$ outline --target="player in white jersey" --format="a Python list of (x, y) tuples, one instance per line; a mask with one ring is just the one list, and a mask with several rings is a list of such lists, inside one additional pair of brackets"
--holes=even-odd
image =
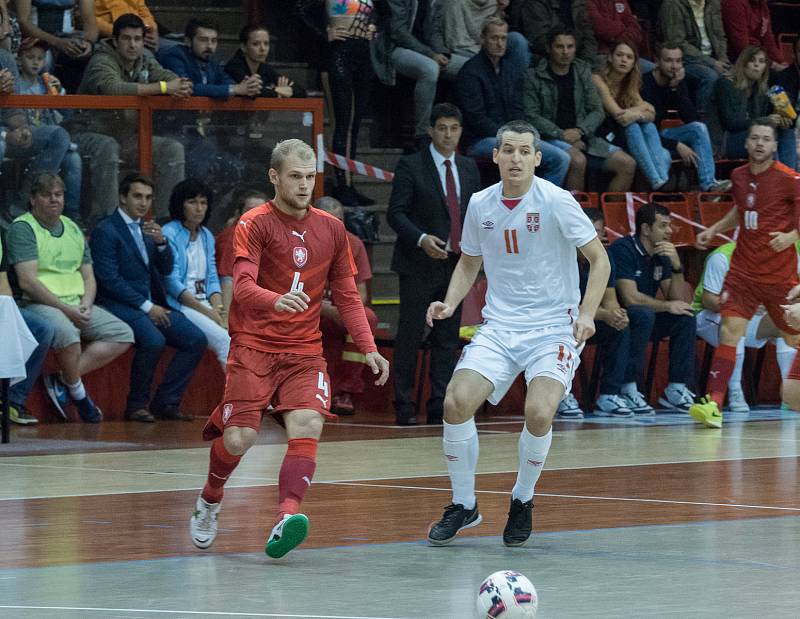
[[(528, 389), (525, 404), (525, 424), (519, 440), (519, 469), (503, 538), (505, 546), (521, 546), (529, 539), (532, 529), (533, 492), (550, 446), (552, 419), (565, 392), (569, 390), (583, 344), (594, 332), (594, 317), (610, 275), (609, 260), (592, 224), (570, 193), (533, 174), (541, 159), (538, 131), (524, 121), (512, 121), (499, 129), (493, 159), (500, 169), (501, 182), (471, 196), (461, 239), (461, 257), (453, 273), (444, 302), (434, 302), (428, 308), (428, 323), (451, 316), (472, 285), (483, 263), (488, 283), (483, 325), (464, 351), (448, 386), (444, 406), (444, 450), (453, 491), (453, 500), (427, 534), (432, 545), (447, 545), (459, 531), (481, 523), (475, 495), (474, 482), (479, 443), (473, 415), (486, 399), (497, 404), (520, 372), (524, 372)], [(581, 304), (578, 269), (574, 255), (577, 246), (591, 264), (586, 292)]]

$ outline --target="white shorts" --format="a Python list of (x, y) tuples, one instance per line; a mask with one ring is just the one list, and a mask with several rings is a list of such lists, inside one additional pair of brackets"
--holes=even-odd
[(566, 393), (570, 391), (573, 378), (580, 361), (580, 353), (583, 347), (577, 347), (571, 326), (546, 328), (524, 332), (496, 330), (483, 325), (464, 349), (454, 371), (469, 369), (477, 372), (494, 384), (494, 390), (487, 400), (494, 405), (498, 404), (520, 373), (524, 371), (526, 386), (535, 377), (545, 376), (556, 380), (564, 385)]
[[(703, 310), (696, 315), (696, 334), (712, 346), (716, 348), (719, 344), (719, 333), (721, 318), (721, 314), (708, 310)], [(748, 323), (746, 332), (743, 342), (744, 347), (758, 349), (764, 347), (769, 339), (758, 339), (757, 335), (760, 323), (767, 314), (756, 314)]]

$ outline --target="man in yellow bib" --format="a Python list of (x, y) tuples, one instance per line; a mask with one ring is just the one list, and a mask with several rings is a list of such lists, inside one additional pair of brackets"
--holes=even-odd
[[(102, 421), (102, 413), (87, 394), (81, 379), (82, 375), (104, 366), (128, 349), (134, 341), (133, 333), (128, 325), (94, 303), (96, 288), (90, 252), (80, 228), (70, 219), (64, 216), (64, 184), (57, 175), (42, 173), (34, 178), (31, 191), (29, 212), (16, 218), (7, 232), (8, 260), (14, 267), (23, 296), (21, 304), (51, 324), (55, 330), (53, 346), (62, 373), (45, 377), (45, 386), (54, 405), (64, 419), (68, 419), (67, 406), (74, 403), (82, 420), (91, 424)], [(82, 348), (81, 339), (89, 342)]]

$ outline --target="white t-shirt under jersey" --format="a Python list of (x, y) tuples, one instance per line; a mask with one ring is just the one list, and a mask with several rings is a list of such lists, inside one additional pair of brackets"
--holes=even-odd
[(512, 210), (502, 203), (502, 183), (498, 183), (472, 195), (464, 222), (461, 244), (461, 251), (472, 256), (482, 256), (488, 284), (485, 306), (482, 313), (488, 327), (512, 331), (523, 331), (571, 324), (577, 316), (580, 299), (579, 278), (575, 250), (597, 237), (594, 226), (570, 193), (543, 179), (536, 177), (530, 189)]

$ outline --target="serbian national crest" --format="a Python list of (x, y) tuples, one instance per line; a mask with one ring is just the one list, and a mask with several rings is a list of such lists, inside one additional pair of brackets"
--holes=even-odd
[(537, 212), (528, 212), (526, 218), (527, 230), (530, 232), (538, 232), (540, 228), (540, 214)]
[(298, 268), (302, 268), (306, 264), (308, 257), (308, 252), (306, 248), (297, 246), (299, 247), (294, 247), (292, 254), (294, 263)]

